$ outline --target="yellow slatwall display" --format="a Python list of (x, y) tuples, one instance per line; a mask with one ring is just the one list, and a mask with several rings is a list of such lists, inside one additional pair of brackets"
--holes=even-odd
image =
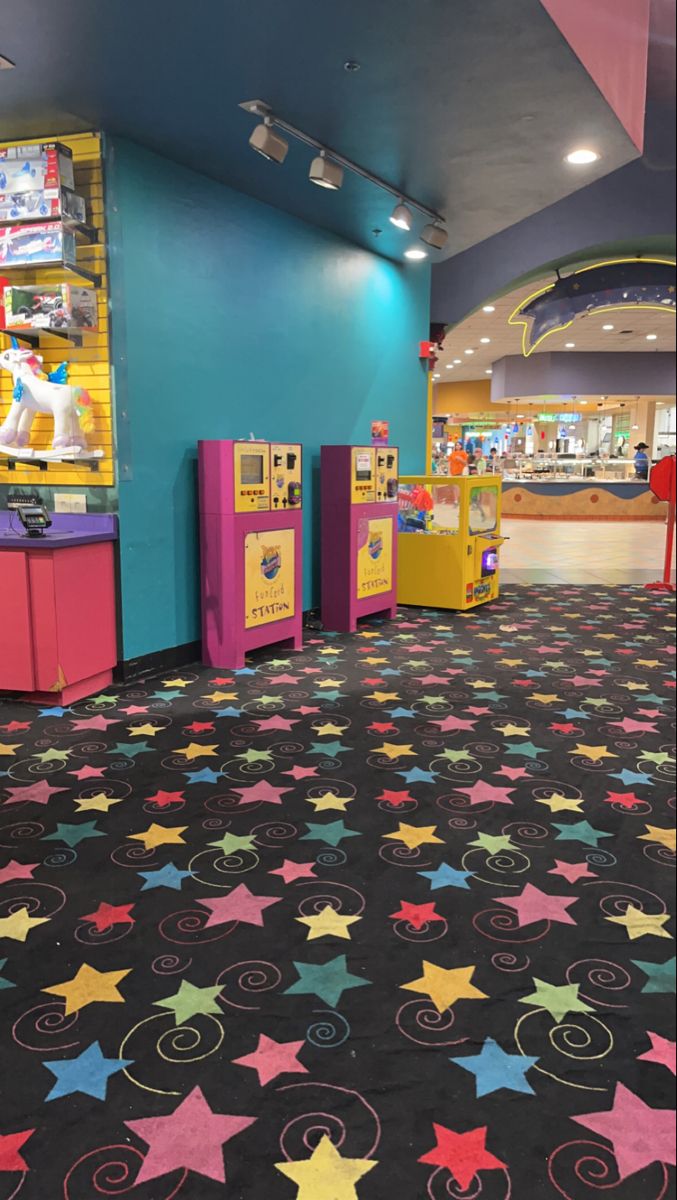
[[(78, 235), (78, 264), (100, 275), (102, 281), (98, 292), (98, 331), (84, 334), (82, 348), (47, 334), (41, 337), (37, 353), (44, 357), (44, 371), (50, 372), (65, 360), (69, 363), (68, 382), (86, 389), (92, 396), (95, 428), (87, 437), (90, 448), (103, 450), (105, 456), (98, 460), (98, 471), (68, 463), (50, 462), (46, 471), (23, 466), (16, 460), (16, 469), (10, 470), (0, 447), (0, 484), (11, 484), (45, 486), (75, 485), (80, 487), (111, 486), (114, 482), (114, 442), (111, 385), (109, 331), (108, 292), (104, 214), (101, 136), (92, 134), (34, 139), (34, 143), (58, 141), (70, 147), (73, 153), (76, 192), (85, 198), (87, 209), (87, 222), (99, 229), (99, 242), (91, 245)], [(64, 281), (87, 287), (89, 282), (59, 268), (34, 266), (25, 268), (0, 269), (13, 286), (51, 284)], [(51, 417), (37, 414), (33, 423), (30, 447), (50, 449), (53, 431)], [(12, 398), (13, 382), (11, 374), (0, 369), (0, 420), (4, 418)], [(9, 340), (0, 334), (0, 345), (3, 350), (9, 345)]]

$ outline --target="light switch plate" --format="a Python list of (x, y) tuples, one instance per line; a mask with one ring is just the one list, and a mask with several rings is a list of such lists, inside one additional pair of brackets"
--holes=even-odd
[(54, 500), (54, 511), (61, 513), (85, 513), (87, 510), (87, 499), (85, 495), (79, 494), (57, 493)]

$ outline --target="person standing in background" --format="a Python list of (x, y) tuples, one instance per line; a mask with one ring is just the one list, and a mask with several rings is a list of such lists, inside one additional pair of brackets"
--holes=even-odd
[(468, 465), (468, 455), (464, 449), (461, 440), (456, 440), (453, 450), (449, 457), (449, 467), (451, 476), (462, 476)]
[(635, 447), (635, 455), (634, 459), (635, 471), (635, 478), (643, 480), (647, 480), (649, 471), (649, 460), (647, 455), (648, 445), (643, 442), (639, 442)]
[(481, 446), (479, 446), (475, 449), (473, 457), (469, 464), (469, 473), (472, 475), (481, 475), (487, 473), (487, 460), (485, 459), (483, 450)]

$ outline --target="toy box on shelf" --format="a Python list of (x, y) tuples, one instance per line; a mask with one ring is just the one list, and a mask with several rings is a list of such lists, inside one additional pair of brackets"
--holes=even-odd
[(9, 330), (28, 330), (95, 331), (98, 326), (97, 299), (95, 290), (63, 283), (38, 286), (5, 286), (0, 292), (3, 296), (3, 301), (0, 305), (0, 327)]
[(84, 224), (86, 220), (86, 207), (84, 199), (71, 190), (61, 188), (53, 198), (48, 199), (43, 191), (38, 190), (19, 193), (0, 194), (0, 222), (21, 221), (32, 221), (50, 219), (62, 219)]
[(0, 228), (0, 267), (4, 269), (13, 267), (58, 264), (76, 267), (76, 241), (74, 233), (59, 221), (11, 226)]
[(63, 216), (79, 221), (84, 220), (84, 202), (81, 197), (73, 195), (75, 186), (72, 150), (60, 143), (46, 143), (0, 148), (0, 220), (42, 219)]

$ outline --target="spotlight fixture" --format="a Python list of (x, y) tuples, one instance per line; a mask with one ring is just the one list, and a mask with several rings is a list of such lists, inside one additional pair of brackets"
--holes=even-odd
[(443, 249), (448, 240), (448, 232), (444, 226), (439, 222), (435, 221), (426, 225), (421, 234), (421, 240), (435, 249)]
[(289, 145), (287, 141), (274, 131), (271, 117), (265, 117), (262, 123), (255, 128), (249, 140), (250, 146), (267, 160), (281, 165), (287, 156)]
[(7, 70), (14, 69), (16, 64), (11, 60), (5, 56), (0, 54), (0, 70)]
[(451, 370), (454, 369), (454, 365), (453, 363), (451, 364), (447, 364), (446, 367), (447, 370)]
[(579, 148), (566, 155), (565, 161), (572, 165), (590, 165), (598, 161), (600, 157), (599, 153), (589, 148)]
[(420, 249), (413, 247), (405, 251), (404, 257), (412, 261), (420, 261), (427, 258), (427, 253)]
[(327, 158), (323, 150), (311, 163), (309, 174), (310, 181), (319, 186), (329, 190), (339, 190), (343, 184), (344, 172), (341, 166)]
[(408, 232), (411, 230), (412, 222), (412, 213), (401, 200), (395, 207), (389, 221), (398, 228)]

